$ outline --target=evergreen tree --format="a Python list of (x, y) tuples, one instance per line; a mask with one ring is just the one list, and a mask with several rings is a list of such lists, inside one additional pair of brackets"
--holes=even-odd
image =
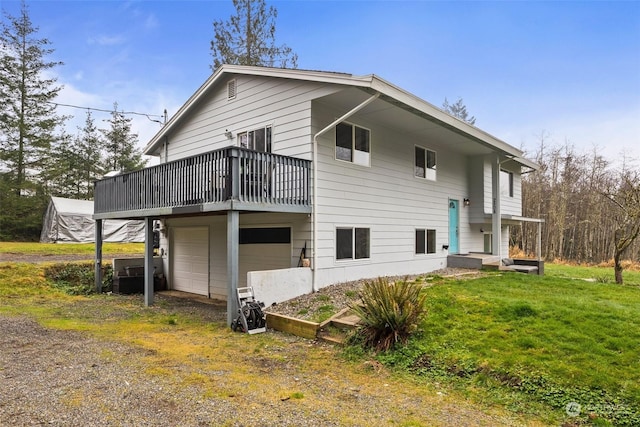
[(67, 134), (63, 134), (52, 146), (49, 154), (46, 159), (47, 166), (41, 176), (49, 195), (77, 199), (81, 199), (84, 192), (81, 190), (81, 155), (77, 137)]
[(237, 14), (230, 17), (229, 21), (214, 21), (214, 38), (211, 42), (211, 49), (214, 62), (212, 67), (214, 71), (223, 64), (262, 66), (273, 67), (279, 65), (283, 68), (297, 68), (297, 54), (293, 53), (292, 49), (285, 45), (275, 46), (275, 21), (277, 17), (277, 10), (272, 6), (267, 8), (264, 0), (232, 0)]
[(56, 78), (46, 78), (44, 74), (61, 63), (45, 61), (45, 57), (53, 52), (47, 39), (35, 38), (38, 28), (33, 26), (28, 14), (28, 10), (23, 1), (20, 15), (16, 18), (6, 13), (0, 36), (1, 49), (0, 86), (0, 160), (11, 173), (13, 191), (17, 194), (25, 193), (29, 186), (27, 182), (31, 176), (41, 170), (41, 160), (53, 141), (56, 127), (62, 123), (64, 118), (56, 114), (55, 107), (51, 102), (62, 88), (55, 85)]
[(80, 133), (76, 139), (77, 149), (80, 157), (79, 162), (79, 181), (81, 182), (80, 189), (79, 198), (89, 200), (93, 199), (93, 183), (102, 177), (104, 173), (101, 149), (102, 145), (102, 138), (89, 111), (87, 114), (84, 127), (79, 129)]
[(55, 105), (51, 103), (62, 88), (56, 85), (56, 79), (45, 76), (55, 67), (62, 63), (45, 60), (53, 51), (48, 40), (37, 37), (38, 28), (32, 25), (26, 4), (22, 2), (20, 13), (16, 17), (4, 12), (0, 30), (0, 170), (2, 174), (2, 190), (0, 216), (0, 238), (31, 239), (37, 238), (46, 200), (41, 180), (46, 156), (54, 140), (57, 126), (63, 123), (64, 117), (56, 115)]
[(116, 171), (127, 172), (144, 168), (146, 163), (142, 158), (142, 153), (136, 146), (138, 142), (138, 135), (131, 132), (131, 123), (132, 119), (125, 117), (123, 113), (117, 111), (118, 105), (114, 102), (114, 109), (108, 122), (110, 126), (107, 130), (101, 129), (104, 139), (104, 148), (106, 153), (105, 166), (105, 171)]
[(454, 117), (458, 118), (472, 125), (475, 125), (476, 119), (474, 116), (469, 117), (469, 114), (466, 107), (463, 102), (463, 98), (459, 98), (454, 104), (449, 104), (449, 103), (446, 97), (443, 106), (443, 110)]

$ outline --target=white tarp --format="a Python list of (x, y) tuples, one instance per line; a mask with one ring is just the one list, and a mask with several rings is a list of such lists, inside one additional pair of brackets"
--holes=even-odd
[[(88, 243), (95, 241), (95, 222), (92, 217), (94, 209), (92, 201), (78, 200), (56, 197), (52, 197), (44, 215), (40, 242), (47, 243), (61, 243), (65, 242)], [(144, 221), (138, 220), (103, 220), (103, 242), (144, 242), (145, 238), (144, 227)]]

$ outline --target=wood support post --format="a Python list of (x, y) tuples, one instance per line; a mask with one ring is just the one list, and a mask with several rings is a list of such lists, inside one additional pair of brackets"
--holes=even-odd
[(103, 242), (102, 229), (102, 219), (96, 219), (95, 222), (95, 289), (97, 293), (102, 293), (102, 246)]
[(239, 263), (239, 212), (233, 210), (227, 212), (227, 278), (228, 282), (227, 299), (227, 322), (229, 326), (237, 315), (238, 309), (237, 293), (239, 272), (238, 273)]
[(154, 283), (153, 244), (153, 219), (150, 217), (145, 217), (145, 241), (144, 264), (144, 298), (145, 306), (152, 306), (154, 302)]

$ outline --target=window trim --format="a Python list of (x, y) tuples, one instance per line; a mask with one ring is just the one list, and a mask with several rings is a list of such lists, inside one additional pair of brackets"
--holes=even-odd
[[(267, 124), (267, 125), (260, 127), (255, 128), (237, 133), (237, 143), (238, 147), (245, 148), (261, 152), (272, 153), (273, 147), (273, 128), (272, 124)], [(264, 130), (265, 138), (265, 151), (255, 150), (255, 136), (253, 139), (249, 138), (250, 133), (254, 135), (256, 131)], [(246, 145), (242, 143), (243, 136), (246, 136), (247, 140)], [(253, 143), (254, 147), (249, 147)]]
[[(415, 178), (422, 179), (429, 181), (437, 181), (437, 151), (416, 144), (414, 147), (414, 161), (413, 174)], [(422, 175), (418, 174), (418, 150), (422, 150), (423, 154), (422, 163), (424, 164), (423, 168), (424, 172)], [(433, 153), (433, 166), (429, 168), (429, 157), (428, 153)]]
[[(436, 229), (432, 228), (420, 227), (416, 227), (414, 233), (414, 255), (431, 255), (436, 253), (436, 244), (437, 234)], [(423, 231), (424, 235), (424, 240), (423, 244), (424, 252), (418, 252), (418, 233)]]
[[(366, 167), (371, 167), (372, 136), (372, 132), (370, 128), (367, 128), (348, 121), (344, 121), (336, 124), (334, 134), (334, 158), (336, 161), (340, 161)], [(337, 152), (338, 144), (338, 127), (341, 125), (347, 125), (351, 127), (351, 155), (349, 160), (338, 158)], [(368, 147), (368, 151), (356, 150), (356, 129), (360, 129), (366, 131), (368, 135), (368, 139), (367, 143)], [(355, 152), (366, 153), (367, 155), (367, 161), (366, 163), (355, 161)]]
[[(371, 260), (371, 227), (340, 226), (336, 226), (335, 229), (335, 262), (350, 262), (367, 260)], [(350, 257), (339, 257), (338, 236), (338, 230), (350, 230), (350, 241), (351, 245), (350, 252)], [(367, 254), (364, 256), (357, 257), (358, 247), (356, 246), (357, 240), (356, 236), (357, 230), (366, 230), (367, 234), (366, 249)]]

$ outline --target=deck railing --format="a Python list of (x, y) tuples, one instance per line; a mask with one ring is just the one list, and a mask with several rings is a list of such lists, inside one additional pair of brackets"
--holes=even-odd
[(198, 205), (223, 202), (234, 200), (241, 202), (262, 204), (310, 206), (310, 161), (235, 147), (229, 147), (218, 150), (103, 179), (95, 183), (94, 202), (94, 214)]

